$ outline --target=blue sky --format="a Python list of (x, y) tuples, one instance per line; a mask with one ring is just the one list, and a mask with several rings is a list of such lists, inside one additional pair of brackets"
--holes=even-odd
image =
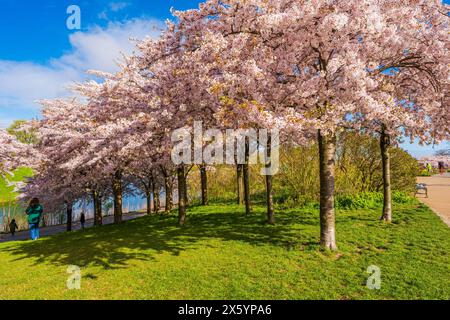
[(144, 19), (156, 18), (162, 21), (171, 17), (170, 8), (185, 9), (196, 7), (200, 1), (192, 0), (137, 0), (123, 1), (97, 0), (93, 1), (59, 0), (36, 1), (22, 0), (1, 0), (0, 15), (0, 36), (2, 40), (0, 46), (0, 59), (6, 60), (27, 61), (46, 63), (49, 58), (57, 57), (72, 49), (68, 36), (73, 32), (66, 28), (66, 20), (69, 15), (65, 13), (69, 5), (78, 5), (81, 10), (82, 19), (81, 32), (87, 32), (94, 26), (107, 27), (109, 21), (125, 21), (137, 18)]
[[(67, 95), (67, 87), (73, 81), (80, 81), (86, 79), (85, 71), (89, 69), (112, 71), (116, 69), (115, 59), (120, 58), (120, 52), (131, 53), (134, 45), (129, 41), (129, 37), (142, 38), (146, 36), (157, 37), (165, 19), (171, 18), (170, 8), (183, 9), (198, 7), (199, 0), (98, 0), (94, 1), (80, 0), (50, 0), (46, 1), (12, 0), (1, 0), (0, 8), (0, 127), (4, 127), (16, 119), (29, 119), (39, 115), (39, 106), (33, 101), (43, 98), (51, 98)], [(66, 26), (66, 21), (69, 16), (66, 12), (69, 5), (78, 5), (81, 10), (81, 30), (69, 30)], [(420, 147), (416, 144), (406, 143), (402, 145), (416, 157), (431, 154), (436, 150), (429, 147)], [(443, 1), (449, 4), (450, 0)]]
[[(12, 0), (1, 0), (0, 5), (0, 76), (0, 127), (4, 127), (16, 119), (30, 119), (39, 114), (39, 106), (33, 101), (44, 98), (53, 98), (69, 94), (67, 88), (72, 82), (86, 79), (85, 71), (91, 69), (114, 71), (116, 67), (115, 60), (120, 58), (120, 52), (130, 53), (134, 48), (129, 38), (141, 38), (148, 36), (157, 37), (165, 19), (171, 18), (170, 7), (181, 10), (197, 7), (200, 1), (194, 0), (98, 0), (94, 1), (80, 0), (50, 0), (46, 1)], [(69, 16), (66, 9), (71, 5), (78, 5), (81, 11), (81, 30), (69, 30), (65, 24)]]

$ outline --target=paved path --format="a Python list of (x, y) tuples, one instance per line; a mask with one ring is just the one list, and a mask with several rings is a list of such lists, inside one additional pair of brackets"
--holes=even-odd
[(450, 173), (445, 173), (443, 176), (437, 175), (430, 177), (418, 177), (417, 181), (420, 183), (426, 183), (428, 188), (428, 198), (426, 198), (424, 194), (421, 193), (416, 196), (418, 199), (426, 204), (437, 213), (444, 222), (450, 227)]
[[(29, 240), (29, 231), (21, 231), (16, 233), (14, 237), (9, 234), (0, 234), (0, 243), (3, 242), (23, 240)], [(43, 237), (53, 235), (59, 233), (66, 232), (66, 225), (51, 226), (50, 227), (40, 228), (40, 236)], [(131, 213), (123, 214), (123, 221), (130, 220), (146, 215), (144, 213), (136, 212), (138, 213)], [(103, 219), (103, 224), (112, 224), (114, 217), (112, 216), (104, 216)], [(82, 228), (79, 222), (74, 222), (72, 226), (72, 230), (78, 230)], [(94, 219), (86, 220), (85, 228), (89, 228), (93, 226)]]

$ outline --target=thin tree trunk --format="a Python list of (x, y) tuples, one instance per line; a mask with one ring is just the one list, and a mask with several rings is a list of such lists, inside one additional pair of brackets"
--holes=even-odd
[[(266, 181), (266, 195), (267, 209), (267, 213), (268, 223), (273, 225), (274, 223), (275, 225), (274, 207), (273, 198), (273, 190), (272, 188), (273, 176), (267, 172), (266, 173), (265, 179)], [(271, 162), (270, 164), (269, 160), (271, 156), (271, 137), (269, 134), (268, 137), (266, 148), (267, 148), (266, 153), (267, 157), (266, 162), (266, 167), (268, 170), (271, 166)]]
[(97, 226), (97, 204), (98, 206), (97, 199), (97, 192), (94, 190), (92, 190), (91, 193), (93, 203), (94, 211), (94, 226)]
[(244, 168), (242, 164), (237, 164), (236, 170), (237, 176), (237, 204), (240, 205), (244, 204), (244, 187), (243, 174), (243, 170)]
[(67, 202), (66, 204), (67, 222), (67, 231), (72, 231), (72, 220), (73, 204), (71, 202)]
[(380, 145), (382, 161), (383, 185), (383, 192), (384, 196), (383, 201), (383, 210), (381, 220), (388, 222), (392, 222), (392, 212), (391, 189), (390, 166), (390, 159), (389, 148), (390, 142), (389, 135), (383, 130), (380, 137)]
[[(46, 227), (47, 225), (47, 221), (46, 223), (45, 218), (43, 215), (42, 220), (42, 227)], [(9, 226), (9, 221), (8, 224)]]
[(151, 215), (151, 192), (150, 190), (146, 190), (146, 213), (147, 215)]
[(97, 196), (97, 205), (96, 222), (99, 227), (100, 226), (102, 225), (102, 197), (99, 193)]
[(177, 170), (178, 186), (178, 208), (179, 214), (178, 219), (179, 225), (183, 225), (185, 224), (186, 216), (186, 180), (185, 169), (184, 165), (180, 165)]
[(171, 177), (167, 176), (165, 176), (165, 195), (166, 199), (165, 204), (165, 212), (167, 213), (171, 211), (173, 206), (173, 191), (172, 186)]
[(250, 193), (249, 176), (249, 143), (247, 140), (245, 143), (245, 163), (243, 166), (243, 172), (244, 192), (244, 197), (245, 209), (246, 215), (250, 214), (251, 212)]
[(335, 163), (336, 141), (335, 135), (322, 135), (320, 129), (318, 133), (319, 147), (320, 169), (320, 220), (321, 234), (320, 243), (323, 248), (333, 250), (337, 250), (335, 235), (335, 212), (334, 208), (335, 176)]
[(153, 189), (153, 203), (154, 213), (158, 213), (160, 208), (159, 191), (159, 190), (156, 185), (156, 183), (153, 183), (152, 187)]
[(157, 197), (157, 212), (159, 212), (161, 207), (160, 195), (159, 192), (160, 191), (158, 188)]
[(118, 169), (115, 173), (113, 181), (114, 206), (114, 223), (119, 225), (122, 221), (122, 173)]
[(102, 225), (102, 209), (101, 198), (98, 192), (94, 190), (92, 193), (93, 200), (94, 206), (94, 224), (95, 226), (99, 226)]
[(199, 170), (200, 168), (201, 184), (202, 201), (202, 205), (204, 205), (204, 206), (208, 205), (208, 195), (207, 176), (206, 166), (205, 164), (201, 164)]

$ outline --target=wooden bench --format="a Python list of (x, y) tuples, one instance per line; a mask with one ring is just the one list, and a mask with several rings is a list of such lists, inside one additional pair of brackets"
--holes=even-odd
[(425, 194), (425, 195), (428, 199), (428, 194), (427, 185), (424, 183), (417, 183), (415, 188), (416, 192), (415, 190), (415, 196), (420, 193), (419, 192), (420, 190), (424, 190)]

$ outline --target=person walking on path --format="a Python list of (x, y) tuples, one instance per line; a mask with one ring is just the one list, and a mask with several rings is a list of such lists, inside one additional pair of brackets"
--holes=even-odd
[(427, 171), (431, 176), (432, 172), (432, 167), (430, 163), (428, 163), (430, 162), (426, 163), (426, 167)]
[(42, 215), (43, 211), (43, 207), (40, 204), (38, 199), (37, 198), (33, 198), (30, 202), (30, 203), (27, 209), (26, 208), (26, 213), (28, 217), (28, 220), (30, 232), (30, 238), (31, 240), (35, 240), (39, 239), (39, 225)]
[(12, 220), (9, 225), (9, 230), (12, 236), (13, 237), (14, 237), (16, 229), (18, 229), (18, 226), (15, 219), (12, 219)]
[(86, 229), (85, 228), (85, 216), (84, 212), (81, 212), (80, 218), (80, 222), (82, 230)]

